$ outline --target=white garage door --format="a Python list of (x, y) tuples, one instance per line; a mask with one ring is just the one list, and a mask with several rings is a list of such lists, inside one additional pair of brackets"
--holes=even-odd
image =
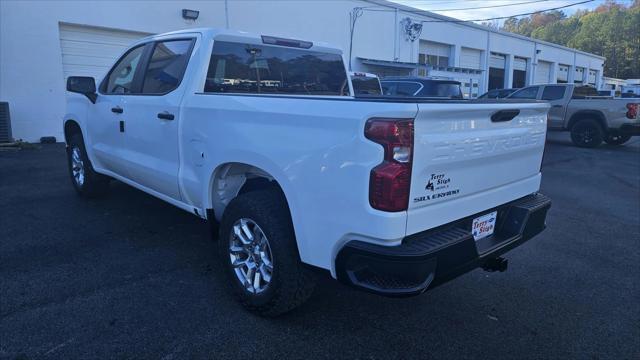
[(574, 82), (578, 83), (582, 83), (584, 78), (584, 68), (580, 67), (576, 67), (575, 70)]
[(506, 60), (505, 55), (495, 53), (491, 53), (490, 57), (489, 62), (490, 67), (494, 68), (503, 69), (505, 68), (505, 64)]
[(568, 80), (568, 76), (569, 66), (567, 65), (558, 64), (558, 81), (561, 82), (565, 82), (565, 84)]
[(462, 47), (460, 57), (460, 67), (470, 69), (481, 69), (481, 51), (479, 50)]
[(543, 61), (538, 61), (538, 65), (537, 63), (535, 70), (536, 71), (535, 76), (535, 84), (546, 84), (550, 82), (551, 64), (551, 63)]
[(115, 61), (134, 41), (149, 35), (148, 33), (136, 32), (69, 24), (59, 24), (59, 31), (62, 57), (63, 73), (65, 79), (69, 76), (90, 76), (95, 78), (98, 83)]
[(526, 71), (527, 65), (527, 59), (518, 57), (514, 57), (514, 61), (513, 64), (514, 70), (525, 71)]
[(597, 71), (595, 70), (589, 70), (589, 74), (588, 83), (592, 85), (595, 85), (597, 81), (596, 82), (597, 75)]
[(449, 57), (451, 50), (451, 46), (446, 44), (438, 43), (429, 41), (425, 41), (421, 40), (419, 45), (420, 47), (420, 53), (423, 53), (429, 55), (445, 57)]

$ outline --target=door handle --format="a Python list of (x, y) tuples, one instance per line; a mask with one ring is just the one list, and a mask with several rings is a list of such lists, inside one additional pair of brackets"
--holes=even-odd
[(491, 121), (494, 122), (502, 122), (509, 121), (516, 117), (520, 112), (520, 110), (516, 109), (510, 109), (506, 110), (501, 110), (494, 113), (491, 117)]
[(563, 106), (561, 105), (552, 105), (552, 108), (560, 108)]
[(119, 114), (123, 113), (123, 109), (121, 107), (117, 106), (112, 108), (111, 107), (111, 111), (114, 113), (119, 113)]
[(166, 112), (158, 113), (157, 116), (159, 119), (170, 120), (174, 120), (174, 115), (170, 113), (165, 111)]

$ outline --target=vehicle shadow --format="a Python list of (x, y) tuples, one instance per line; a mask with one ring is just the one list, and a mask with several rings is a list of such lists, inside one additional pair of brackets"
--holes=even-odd
[(568, 134), (562, 134), (567, 136), (562, 136), (556, 133), (553, 137), (550, 133), (546, 140), (546, 145), (551, 145), (563, 147), (570, 147), (572, 148), (590, 151), (605, 151), (628, 152), (640, 152), (640, 137), (635, 137), (631, 139), (626, 143), (622, 145), (611, 145), (604, 143), (599, 146), (595, 148), (580, 148), (574, 145), (571, 140)]

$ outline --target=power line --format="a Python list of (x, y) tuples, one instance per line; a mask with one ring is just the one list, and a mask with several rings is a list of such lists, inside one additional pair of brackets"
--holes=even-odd
[(429, 9), (426, 11), (448, 11), (469, 10), (483, 9), (494, 8), (513, 6), (527, 4), (543, 2), (550, 1), (548, 0), (532, 0), (534, 1), (529, 1), (514, 3), (504, 4), (500, 5), (484, 6), (477, 7), (461, 8), (439, 9)]
[(578, 2), (567, 5), (551, 8), (541, 10), (532, 12), (526, 13), (515, 14), (507, 16), (486, 18), (482, 19), (458, 20), (453, 19), (449, 20), (423, 20), (419, 22), (423, 23), (447, 23), (445, 22), (454, 23), (459, 23), (472, 22), (483, 21), (498, 20), (507, 19), (512, 17), (516, 17), (536, 14), (570, 7), (595, 1), (596, 0), (586, 0), (584, 1)]

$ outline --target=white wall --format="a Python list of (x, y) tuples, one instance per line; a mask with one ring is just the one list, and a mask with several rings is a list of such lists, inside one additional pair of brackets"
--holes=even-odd
[[(224, 7), (222, 2), (210, 1), (206, 2), (194, 1), (166, 2), (126, 1), (0, 1), (0, 101), (8, 101), (10, 105), (13, 137), (17, 139), (21, 138), (30, 141), (38, 141), (41, 136), (56, 136), (59, 141), (63, 141), (62, 124), (62, 117), (65, 111), (65, 86), (63, 78), (61, 54), (58, 27), (60, 22), (64, 22), (154, 33), (164, 32), (192, 27), (210, 26), (224, 27)], [(201, 9), (200, 18), (197, 22), (189, 22), (181, 18), (181, 8)]]
[[(158, 33), (193, 27), (226, 27), (225, 1), (64, 1), (53, 0), (49, 1), (0, 1), (0, 101), (9, 101), (12, 114), (12, 128), (14, 137), (36, 142), (40, 137), (53, 135), (62, 140), (61, 118), (65, 111), (65, 95), (58, 27), (60, 22), (151, 33)], [(356, 25), (353, 44), (353, 70), (365, 70), (356, 57), (390, 61), (417, 62), (419, 41), (411, 42), (405, 39), (399, 22), (407, 16), (414, 21), (435, 20), (426, 16), (358, 0), (323, 1), (319, 0), (260, 1), (256, 0), (228, 0), (228, 17), (230, 28), (271, 35), (328, 42), (341, 48), (348, 55), (349, 43), (349, 13), (356, 7), (375, 7), (386, 11), (364, 11)], [(536, 48), (532, 41), (457, 23), (425, 22), (419, 39), (453, 45), (453, 64), (459, 63), (460, 49), (464, 47), (482, 50), (482, 67), (486, 69), (487, 42), (491, 51), (507, 54), (509, 59), (518, 56), (533, 60)], [(599, 70), (601, 75), (603, 59), (539, 43), (538, 59)], [(195, 21), (182, 20), (181, 13), (183, 8), (199, 10), (201, 16)], [(481, 92), (486, 89), (487, 71), (481, 75)]]

